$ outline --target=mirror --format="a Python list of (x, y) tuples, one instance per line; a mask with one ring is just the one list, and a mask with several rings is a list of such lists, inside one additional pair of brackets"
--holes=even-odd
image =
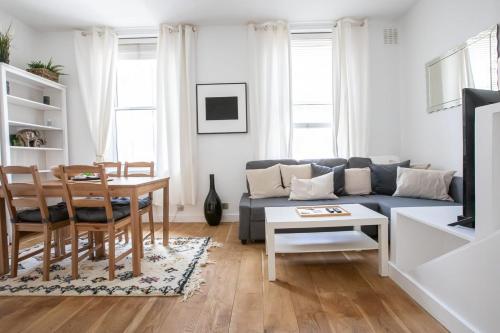
[(496, 25), (491, 28), (466, 41), (466, 42), (458, 47), (451, 50), (444, 55), (431, 61), (426, 64), (427, 90), (427, 108), (428, 112), (433, 112), (461, 105), (463, 88), (473, 88), (491, 90), (498, 90), (498, 61), (499, 57), (498, 46), (498, 26)]

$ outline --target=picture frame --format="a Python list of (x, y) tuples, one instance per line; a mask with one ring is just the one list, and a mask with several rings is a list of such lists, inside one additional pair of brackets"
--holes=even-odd
[(196, 84), (196, 90), (197, 134), (229, 134), (248, 133), (247, 96), (247, 85), (244, 81), (239, 83), (218, 83)]

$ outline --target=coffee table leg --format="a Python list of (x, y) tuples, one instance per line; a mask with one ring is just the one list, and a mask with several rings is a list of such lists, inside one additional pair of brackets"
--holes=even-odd
[(269, 281), (275, 281), (276, 279), (275, 262), (275, 240), (274, 229), (266, 225), (266, 246), (268, 257), (268, 277)]
[(388, 225), (389, 224), (386, 223), (378, 225), (379, 248), (378, 250), (379, 260), (379, 274), (382, 276), (388, 276)]

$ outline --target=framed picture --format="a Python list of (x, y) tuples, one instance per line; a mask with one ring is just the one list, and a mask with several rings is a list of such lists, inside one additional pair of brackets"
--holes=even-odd
[(197, 134), (203, 134), (241, 133), (248, 133), (247, 118), (246, 83), (220, 83), (216, 84), (196, 84), (197, 110)]

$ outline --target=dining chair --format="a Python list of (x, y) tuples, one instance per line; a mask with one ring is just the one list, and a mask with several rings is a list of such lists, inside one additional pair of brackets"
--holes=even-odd
[[(65, 249), (65, 242), (62, 229), (70, 224), (68, 212), (65, 204), (62, 202), (55, 205), (48, 206), (41, 182), (39, 173), (36, 166), (4, 166), (0, 168), (0, 177), (2, 184), (2, 189), (6, 200), (12, 223), (11, 268), (11, 277), (17, 277), (18, 267), (19, 262), (32, 257), (43, 252), (43, 260), (42, 277), (44, 281), (49, 281), (50, 265), (69, 257), (70, 253), (66, 254)], [(42, 249), (39, 249), (19, 257), (19, 252), (20, 232), (42, 232), (44, 245)], [(52, 247), (55, 247), (54, 258), (51, 258)], [(13, 177), (23, 179), (18, 181), (12, 181)], [(55, 233), (54, 242), (52, 246), (52, 234)]]
[[(125, 162), (124, 171), (124, 177), (154, 177), (154, 162)], [(150, 233), (142, 238), (143, 240), (149, 237), (152, 244), (155, 244), (154, 230), (153, 205), (152, 206), (153, 198), (153, 193), (151, 192), (145, 197), (139, 199), (139, 215), (141, 216), (145, 214), (148, 214)], [(142, 222), (141, 224), (141, 236), (142, 234)]]
[[(102, 165), (104, 168), (107, 175), (107, 176), (112, 177), (121, 177), (122, 173), (122, 163), (118, 161), (119, 162), (93, 162), (94, 166)], [(128, 243), (129, 241), (129, 234), (127, 229), (127, 232), (124, 232), (123, 235), (125, 239), (125, 242)], [(118, 236), (119, 241), (122, 241), (122, 234), (120, 234), (119, 238)], [(111, 173), (110, 171), (109, 169), (111, 169)]]
[[(118, 161), (119, 162), (93, 162), (94, 166), (98, 166), (101, 165), (104, 167), (105, 171), (106, 174), (111, 177), (121, 177), (122, 173), (122, 163)], [(109, 169), (113, 169), (110, 173)]]
[[(116, 256), (115, 251), (116, 237), (120, 234), (131, 224), (130, 209), (130, 202), (119, 199), (112, 199), (109, 191), (106, 173), (103, 165), (91, 166), (93, 165), (73, 165), (71, 166), (61, 166), (61, 171), (63, 186), (64, 197), (68, 210), (70, 221), (70, 229), (72, 245), (72, 278), (74, 279), (78, 278), (78, 263), (87, 257), (93, 259), (94, 251), (104, 246), (104, 243), (100, 244), (92, 245), (89, 251), (79, 257), (77, 252), (73, 250), (76, 249), (78, 242), (78, 235), (80, 231), (87, 231), (93, 233), (100, 232), (108, 234), (108, 263), (109, 280), (115, 279), (115, 264), (133, 252), (131, 248), (118, 256)], [(82, 181), (72, 180), (72, 177), (83, 173), (92, 173), (97, 175), (99, 179), (94, 181)]]

